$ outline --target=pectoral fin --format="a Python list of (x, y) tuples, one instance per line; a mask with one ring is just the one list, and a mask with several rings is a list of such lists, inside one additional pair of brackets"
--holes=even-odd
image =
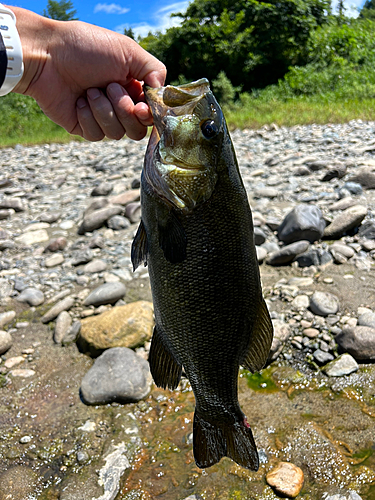
[(133, 266), (133, 271), (135, 271), (142, 262), (146, 267), (147, 263), (148, 245), (147, 239), (147, 235), (142, 221), (141, 221), (136, 234), (133, 241), (131, 251), (131, 258)]
[(159, 220), (159, 244), (163, 252), (166, 259), (173, 264), (179, 263), (185, 260), (186, 256), (187, 239), (185, 231), (177, 217), (173, 212), (170, 212), (165, 220)]
[(263, 368), (268, 358), (273, 338), (273, 327), (266, 303), (262, 297), (255, 322), (252, 329), (250, 344), (244, 357), (240, 364), (252, 372), (256, 372)]
[(162, 336), (158, 330), (157, 326), (155, 326), (153, 333), (150, 350), (149, 357), (150, 370), (155, 383), (158, 387), (167, 388), (173, 390), (177, 387), (181, 377), (182, 370), (181, 365), (177, 362), (167, 346)]

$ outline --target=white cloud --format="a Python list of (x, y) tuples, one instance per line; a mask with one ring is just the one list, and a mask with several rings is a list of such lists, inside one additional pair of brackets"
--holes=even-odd
[(107, 13), (108, 14), (123, 14), (128, 13), (130, 9), (125, 7), (121, 7), (120, 5), (114, 3), (110, 4), (103, 3), (99, 3), (95, 5), (94, 9), (94, 13), (103, 12)]
[(149, 23), (140, 23), (131, 25), (127, 24), (123, 24), (116, 27), (115, 31), (123, 33), (124, 29), (131, 27), (134, 33), (136, 38), (139, 36), (143, 37), (147, 36), (150, 31), (154, 33), (158, 31), (164, 32), (171, 27), (180, 25), (181, 21), (179, 17), (171, 17), (171, 13), (183, 12), (187, 9), (189, 2), (188, 0), (183, 0), (185, 1), (176, 2), (163, 7), (151, 14), (152, 21)]
[[(359, 11), (362, 7), (364, 4), (365, 0), (345, 0), (344, 5), (346, 8), (345, 14), (350, 17), (358, 17), (359, 13)], [(332, 3), (332, 12), (336, 15), (337, 11), (338, 0), (333, 0)]]

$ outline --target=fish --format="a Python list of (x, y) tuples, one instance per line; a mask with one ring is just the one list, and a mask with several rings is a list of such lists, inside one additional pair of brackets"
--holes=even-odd
[(259, 459), (252, 431), (238, 403), (238, 379), (240, 365), (253, 372), (259, 371), (265, 364), (269, 355), (273, 334), (272, 324), (262, 292), (259, 270), (254, 242), (252, 214), (240, 173), (234, 149), (222, 111), (211, 90), (207, 78), (188, 84), (145, 89), (145, 97), (153, 116), (154, 125), (148, 143), (141, 179), (141, 221), (133, 241), (131, 255), (134, 271), (141, 263), (148, 266), (154, 306), (155, 324), (149, 354), (150, 369), (156, 386), (176, 390), (183, 371), (190, 382), (196, 402), (193, 424), (193, 451), (196, 465), (203, 469), (212, 466), (226, 456), (247, 469), (259, 470)]

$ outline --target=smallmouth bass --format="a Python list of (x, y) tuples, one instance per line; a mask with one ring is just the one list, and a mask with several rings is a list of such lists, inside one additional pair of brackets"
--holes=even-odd
[(240, 364), (252, 371), (259, 371), (267, 361), (273, 334), (272, 324), (262, 293), (254, 242), (252, 217), (233, 147), (222, 111), (211, 91), (207, 79), (202, 80), (177, 87), (171, 86), (145, 90), (145, 95), (154, 119), (154, 125), (146, 153), (141, 183), (142, 219), (132, 246), (132, 261), (135, 270), (141, 262), (148, 265), (154, 304), (155, 322), (149, 357), (150, 369), (156, 385), (173, 390), (177, 387), (183, 368), (191, 384), (196, 400), (193, 428), (193, 447), (196, 464), (201, 468), (212, 466), (226, 455), (242, 466), (252, 470), (258, 470), (259, 460), (251, 429), (240, 407), (237, 395), (238, 373)]

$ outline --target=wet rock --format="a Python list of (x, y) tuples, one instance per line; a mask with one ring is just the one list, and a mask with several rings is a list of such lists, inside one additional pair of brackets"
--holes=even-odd
[(91, 476), (86, 477), (84, 482), (79, 474), (68, 475), (62, 482), (59, 495), (59, 500), (76, 500), (91, 499), (99, 500), (103, 492), (103, 487), (98, 484), (97, 476), (94, 472)]
[(14, 311), (6, 311), (8, 312), (1, 313), (0, 316), (0, 328), (4, 327), (6, 325), (12, 321), (16, 316), (16, 312)]
[(338, 377), (342, 376), (347, 375), (358, 370), (359, 366), (355, 360), (350, 354), (345, 353), (340, 356), (323, 367), (322, 370), (327, 375), (333, 377)]
[(304, 253), (308, 248), (310, 244), (308, 241), (304, 240), (289, 244), (277, 251), (271, 253), (268, 257), (266, 262), (270, 265), (276, 266), (289, 264), (300, 254)]
[(140, 221), (141, 215), (141, 206), (140, 202), (133, 202), (135, 203), (130, 203), (126, 206), (125, 211), (125, 215), (129, 220), (132, 223), (137, 223)]
[(30, 246), (37, 243), (41, 243), (49, 240), (48, 232), (44, 229), (39, 229), (41, 230), (30, 231), (23, 234), (15, 238), (15, 240), (18, 244), (26, 246)]
[(336, 314), (339, 309), (339, 301), (337, 297), (331, 293), (325, 292), (315, 291), (310, 300), (310, 308), (313, 313), (320, 316), (327, 316), (330, 314)]
[(82, 320), (82, 326), (79, 338), (78, 343), (82, 351), (96, 355), (104, 349), (115, 347), (125, 347), (134, 348), (142, 345), (151, 338), (154, 324), (152, 303), (145, 301), (136, 302), (113, 308), (97, 316), (92, 316)]
[(114, 230), (120, 230), (128, 228), (130, 226), (130, 222), (127, 218), (120, 215), (116, 215), (112, 217), (107, 221), (107, 223), (108, 227)]
[(0, 201), (0, 209), (12, 209), (16, 212), (22, 212), (26, 210), (26, 207), (23, 201), (19, 198), (7, 198)]
[(21, 302), (25, 302), (32, 306), (36, 307), (42, 304), (43, 304), (45, 299), (44, 294), (41, 290), (34, 288), (25, 288), (17, 298), (17, 301)]
[(271, 487), (275, 489), (276, 493), (280, 494), (289, 498), (295, 498), (301, 491), (304, 481), (304, 475), (302, 470), (295, 465), (289, 462), (279, 462), (271, 471), (267, 473), (266, 480)]
[(108, 219), (115, 215), (119, 215), (124, 211), (122, 206), (109, 205), (104, 208), (92, 212), (85, 216), (78, 230), (78, 234), (84, 234), (87, 232), (91, 232), (102, 227)]
[(63, 336), (61, 340), (61, 344), (64, 345), (68, 345), (72, 343), (76, 342), (77, 339), (81, 329), (81, 322), (77, 320), (76, 320), (66, 332)]
[(290, 212), (286, 216), (278, 229), (278, 239), (287, 244), (302, 240), (306, 240), (311, 243), (321, 238), (326, 224), (321, 211), (317, 206), (313, 205), (302, 204), (297, 206)]
[(65, 259), (64, 260), (64, 255), (60, 253), (55, 253), (55, 254), (45, 259), (45, 266), (48, 268), (55, 267), (63, 263)]
[(369, 311), (367, 311), (360, 315), (358, 319), (358, 325), (361, 326), (366, 326), (375, 329), (375, 312)]
[(330, 225), (325, 228), (324, 233), (324, 237), (328, 239), (337, 239), (341, 237), (345, 234), (349, 232), (360, 225), (367, 213), (367, 207), (360, 205), (355, 205), (345, 210), (340, 214), (334, 218)]
[(38, 476), (32, 469), (25, 465), (20, 466), (16, 466), (11, 468), (0, 474), (0, 500), (25, 500), (35, 493), (37, 486)]
[(316, 361), (321, 365), (323, 365), (333, 360), (334, 360), (334, 356), (331, 354), (320, 349), (318, 349), (314, 351), (313, 356)]
[(45, 252), (54, 252), (61, 251), (65, 249), (67, 245), (67, 239), (64, 237), (59, 237), (54, 239), (50, 240), (49, 244), (45, 247)]
[(114, 205), (120, 205), (125, 206), (129, 204), (129, 203), (133, 203), (136, 202), (140, 200), (140, 190), (138, 189), (134, 189), (127, 191), (114, 196), (111, 196), (109, 199), (110, 203)]
[(285, 343), (289, 338), (291, 336), (292, 332), (289, 325), (280, 320), (276, 319), (272, 321), (274, 330), (274, 334), (269, 356), (269, 360), (273, 361), (279, 356)]
[(375, 329), (367, 326), (356, 326), (354, 327), (344, 327), (341, 333), (336, 335), (335, 339), (341, 351), (349, 353), (357, 360), (375, 360)]
[(8, 350), (9, 350), (12, 345), (12, 338), (10, 333), (6, 331), (0, 330), (0, 355), (4, 353)]
[(61, 344), (63, 339), (70, 329), (72, 322), (72, 320), (70, 314), (66, 311), (62, 311), (58, 316), (56, 320), (54, 334), (53, 339), (56, 344)]
[(104, 196), (104, 197), (110, 194), (113, 189), (113, 185), (109, 183), (105, 182), (102, 182), (94, 188), (91, 193), (91, 196), (95, 197), (98, 196)]
[(53, 212), (43, 212), (38, 218), (39, 221), (41, 222), (45, 222), (51, 224), (55, 222), (60, 219), (62, 213), (57, 211), (55, 212), (51, 211)]
[(47, 323), (54, 320), (62, 311), (66, 311), (72, 308), (75, 302), (74, 298), (70, 296), (68, 296), (59, 302), (54, 306), (46, 313), (42, 316), (41, 321), (43, 323)]
[(86, 404), (105, 404), (111, 402), (118, 402), (123, 403), (136, 402), (146, 397), (150, 391), (152, 379), (149, 369), (148, 362), (138, 356), (130, 349), (123, 347), (115, 347), (117, 348), (108, 349), (95, 360), (94, 364), (84, 377), (81, 384), (81, 394), (83, 399)]
[(85, 265), (84, 269), (84, 273), (90, 274), (93, 273), (99, 273), (105, 271), (107, 268), (107, 263), (102, 260), (98, 259), (95, 259)]
[(114, 283), (107, 283), (100, 286), (91, 292), (85, 300), (83, 305), (87, 306), (92, 305), (96, 307), (103, 304), (113, 304), (120, 299), (124, 297), (126, 290), (125, 285), (119, 281)]

